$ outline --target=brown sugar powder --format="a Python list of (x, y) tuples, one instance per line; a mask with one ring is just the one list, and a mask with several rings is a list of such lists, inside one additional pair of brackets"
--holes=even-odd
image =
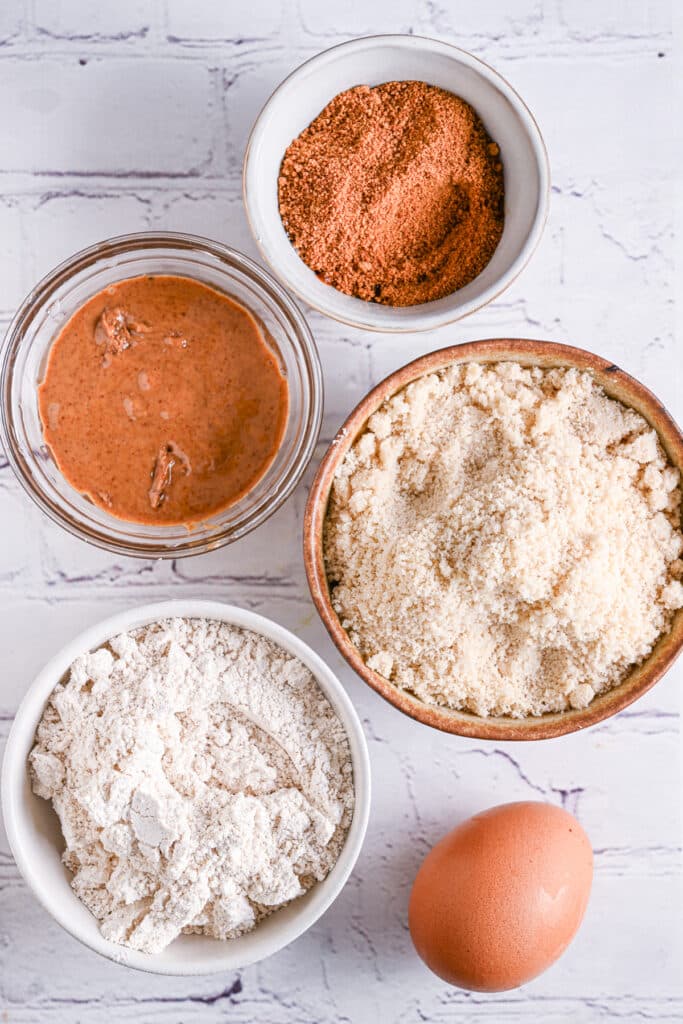
[(467, 102), (443, 89), (416, 81), (397, 81), (374, 87), (358, 86), (338, 94), (286, 150), (279, 177), (279, 208), (285, 230), (302, 259), (324, 282), (345, 293), (367, 300), (394, 306), (408, 306), (439, 299), (463, 287), (481, 273), (493, 255), (503, 232), (503, 168), (498, 145), (489, 137), (479, 116)]

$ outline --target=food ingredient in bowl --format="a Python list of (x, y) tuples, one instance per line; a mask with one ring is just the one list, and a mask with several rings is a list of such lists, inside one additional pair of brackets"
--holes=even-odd
[(134, 522), (159, 525), (196, 524), (233, 505), (258, 483), (274, 459), (283, 438), (288, 412), (288, 385), (266, 334), (249, 311), (226, 295), (196, 280), (178, 275), (140, 276), (120, 281), (95, 294), (70, 317), (51, 346), (44, 378), (39, 388), (39, 404), (44, 438), (62, 474), (74, 488), (114, 516)]
[(486, 715), (526, 716), (586, 707), (595, 696), (619, 684), (651, 651), (683, 603), (679, 473), (668, 461), (657, 435), (641, 415), (606, 395), (589, 374), (563, 368), (545, 369), (504, 363), (454, 365), (422, 377), (382, 403), (347, 453), (334, 479), (324, 532), (324, 552), (333, 608), (367, 666), (426, 703)]
[(410, 898), (409, 923), (412, 940), (421, 958), (441, 979), (465, 989), (491, 992), (512, 989), (530, 980), (549, 967), (562, 954), (576, 934), (586, 910), (592, 882), (593, 856), (589, 839), (577, 819), (559, 807), (537, 802), (519, 802), (494, 807), (465, 821), (439, 842), (426, 857), (415, 879)]
[(393, 81), (374, 87), (360, 85), (338, 94), (288, 148), (282, 162), (279, 179), (279, 208), (285, 230), (302, 259), (324, 282), (349, 295), (392, 306), (410, 306), (438, 299), (460, 289), (481, 273), (491, 259), (502, 235), (504, 220), (503, 163), (498, 145), (491, 139), (475, 110), (464, 100), (443, 89), (417, 81)]
[(66, 840), (63, 861), (73, 874), (71, 886), (99, 922), (106, 939), (150, 953), (159, 952), (182, 932), (198, 932), (225, 940), (240, 935), (326, 877), (336, 862), (352, 819), (354, 796), (350, 752), (345, 730), (308, 668), (296, 658), (262, 636), (213, 620), (172, 618), (114, 637), (104, 646), (75, 660), (66, 678), (53, 692), (38, 728), (30, 764), (34, 792), (53, 803)]

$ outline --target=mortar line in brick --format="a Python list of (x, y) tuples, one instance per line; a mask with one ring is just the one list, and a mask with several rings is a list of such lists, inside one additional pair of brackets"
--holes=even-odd
[[(133, 60), (180, 61), (225, 64), (226, 60), (239, 61), (247, 59), (254, 65), (270, 55), (287, 55), (292, 60), (292, 69), (308, 57), (348, 39), (344, 33), (314, 36), (308, 34), (308, 43), (298, 41), (290, 47), (268, 43), (268, 39), (227, 38), (216, 43), (210, 41), (172, 40), (149, 46), (145, 37), (133, 35), (119, 40), (113, 37), (52, 37), (46, 33), (27, 43), (18, 44), (10, 40), (0, 44), (7, 52), (7, 58), (19, 61), (58, 60), (72, 60), (82, 57), (94, 62), (100, 60), (129, 61)], [(672, 37), (668, 32), (650, 36), (626, 35), (602, 36), (587, 40), (546, 39), (534, 37), (533, 42), (516, 48), (499, 39), (482, 36), (461, 37), (444, 31), (436, 31), (439, 37), (492, 62), (516, 62), (527, 60), (543, 63), (550, 61), (579, 61), (630, 60), (634, 55), (658, 60), (662, 47), (671, 48)], [(46, 46), (38, 44), (42, 37)], [(58, 46), (47, 45), (54, 42), (62, 45)], [(435, 34), (433, 29), (425, 34)]]

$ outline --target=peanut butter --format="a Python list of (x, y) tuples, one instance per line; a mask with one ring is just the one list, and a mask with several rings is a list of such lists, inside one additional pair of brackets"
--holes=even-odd
[(285, 430), (289, 401), (288, 386), (274, 352), (252, 314), (225, 294), (185, 276), (139, 276), (118, 282), (95, 295), (73, 314), (52, 344), (44, 377), (39, 387), (39, 405), (44, 437), (61, 472), (72, 486), (117, 518), (146, 524), (193, 525), (231, 506), (256, 485), (274, 459)]

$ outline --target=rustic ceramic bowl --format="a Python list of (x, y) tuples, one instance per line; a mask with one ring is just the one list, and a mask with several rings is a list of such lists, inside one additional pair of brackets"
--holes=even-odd
[(331, 604), (323, 556), (322, 534), (331, 486), (337, 469), (369, 418), (386, 399), (419, 377), (452, 363), (514, 361), (526, 365), (575, 367), (590, 373), (607, 394), (640, 412), (656, 431), (672, 463), (683, 473), (683, 435), (670, 415), (654, 395), (643, 385), (613, 364), (592, 353), (573, 347), (541, 341), (518, 339), (494, 339), (448, 347), (421, 357), (389, 376), (365, 397), (347, 419), (332, 442), (319, 468), (310, 492), (304, 519), (304, 553), (307, 576), (314, 603), (335, 645), (361, 678), (398, 709), (421, 722), (444, 731), (477, 738), (499, 740), (526, 740), (550, 738), (582, 729), (616, 714), (649, 690), (669, 668), (683, 647), (683, 609), (676, 614), (670, 632), (660, 639), (650, 656), (619, 685), (605, 694), (596, 696), (587, 708), (522, 719), (503, 717), (484, 717), (429, 705), (407, 692), (400, 690), (365, 664), (343, 628)]
[[(550, 181), (548, 159), (539, 127), (521, 97), (499, 73), (475, 56), (442, 41), (411, 35), (383, 35), (351, 40), (326, 50), (304, 63), (282, 82), (263, 108), (253, 128), (244, 158), (243, 195), (248, 221), (262, 255), (282, 282), (296, 295), (317, 310), (338, 321), (368, 330), (397, 332), (429, 330), (464, 317), (494, 299), (518, 276), (539, 243), (547, 215)], [(322, 282), (301, 259), (286, 235), (278, 209), (278, 180), (281, 163), (288, 146), (338, 93), (360, 84), (375, 85), (394, 80), (421, 80), (448, 90), (468, 101), (481, 117), (491, 137), (500, 145), (505, 176), (505, 223), (502, 237), (490, 262), (478, 276), (462, 288), (436, 301), (408, 307), (396, 307), (370, 302), (345, 294)]]

